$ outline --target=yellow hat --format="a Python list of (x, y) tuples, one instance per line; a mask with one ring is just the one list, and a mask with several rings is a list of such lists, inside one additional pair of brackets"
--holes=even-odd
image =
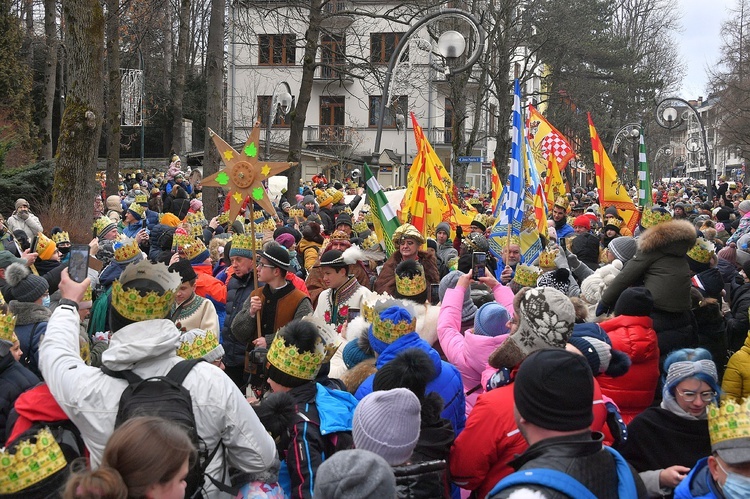
[(341, 201), (344, 197), (344, 196), (343, 192), (337, 189), (333, 188), (328, 188), (327, 191), (331, 197), (332, 199), (332, 204), (336, 204)]
[(37, 234), (37, 239), (36, 250), (39, 259), (44, 260), (49, 260), (54, 254), (57, 249), (56, 243), (41, 232)]
[(410, 238), (415, 240), (421, 245), (425, 243), (424, 237), (412, 224), (406, 223), (397, 228), (394, 232), (392, 236), (392, 240), (395, 245), (399, 245), (402, 238)]
[[(126, 319), (133, 321), (140, 321), (154, 319), (162, 319), (166, 317), (174, 300), (174, 293), (182, 282), (179, 274), (170, 272), (165, 264), (161, 263), (153, 264), (146, 260), (142, 260), (137, 263), (129, 265), (123, 271), (119, 279), (112, 284), (111, 303), (114, 310)], [(150, 281), (165, 291), (160, 293), (155, 291), (141, 291), (127, 285), (135, 281)]]
[(177, 216), (171, 213), (164, 213), (159, 215), (159, 223), (172, 227), (176, 227), (179, 225), (180, 221)]
[(7, 495), (21, 493), (39, 483), (65, 469), (68, 464), (61, 448), (48, 428), (44, 428), (28, 439), (21, 441), (9, 448), (0, 448), (0, 495)]
[(333, 199), (328, 191), (317, 189), (316, 192), (316, 199), (320, 208), (325, 207), (333, 203)]

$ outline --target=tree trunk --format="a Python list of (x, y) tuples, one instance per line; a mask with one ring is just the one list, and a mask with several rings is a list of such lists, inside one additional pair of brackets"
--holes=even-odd
[(296, 106), (292, 112), (292, 122), (290, 128), (289, 148), (288, 161), (298, 163), (285, 172), (288, 178), (287, 197), (292, 206), (296, 203), (296, 195), (299, 190), (302, 170), (300, 161), (305, 121), (312, 91), (314, 74), (317, 65), (316, 56), (322, 23), (321, 0), (310, 0), (310, 20), (305, 35), (305, 47), (302, 64), (303, 70)]
[(181, 6), (179, 16), (179, 31), (177, 53), (172, 80), (172, 142), (171, 149), (177, 154), (182, 153), (183, 143), (182, 139), (183, 129), (183, 106), (188, 45), (191, 4), (190, 0), (181, 0)]
[[(204, 153), (203, 176), (206, 177), (218, 171), (220, 162), (220, 157), (208, 132), (209, 128), (221, 134), (223, 110), (223, 83), (224, 79), (223, 70), (223, 47), (225, 23), (224, 17), (225, 9), (225, 0), (211, 0), (211, 14), (207, 46), (206, 63), (206, 83), (207, 87), (206, 102), (206, 128), (204, 144)], [(208, 219), (218, 214), (218, 197), (217, 188), (211, 187), (204, 187), (203, 194), (204, 211)]]
[(66, 55), (68, 66), (68, 86), (58, 148), (59, 154), (53, 188), (52, 212), (71, 222), (88, 223), (91, 219), (98, 146), (100, 138), (103, 118), (103, 70), (104, 20), (102, 7), (98, 0), (66, 0), (63, 10), (65, 29)]
[(107, 142), (106, 191), (107, 195), (118, 194), (121, 132), (121, 109), (122, 105), (121, 94), (121, 88), (119, 34), (119, 0), (107, 0), (107, 47), (108, 85), (106, 126), (107, 130)]
[(57, 64), (57, 55), (58, 47), (56, 17), (56, 0), (44, 0), (45, 18), (45, 27), (46, 57), (44, 71), (43, 109), (41, 118), (39, 135), (41, 140), (40, 158), (44, 160), (48, 160), (53, 158), (54, 149), (52, 141), (52, 132), (53, 110), (56, 86)]

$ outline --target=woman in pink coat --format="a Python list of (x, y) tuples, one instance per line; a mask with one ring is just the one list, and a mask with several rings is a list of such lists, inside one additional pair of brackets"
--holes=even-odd
[(467, 417), (479, 396), (486, 391), (482, 381), (482, 375), (485, 370), (496, 371), (488, 366), (488, 359), (491, 353), (507, 338), (508, 328), (507, 324), (513, 313), (513, 293), (509, 288), (501, 284), (488, 272), (478, 280), (492, 289), (496, 302), (486, 303), (477, 310), (474, 319), (474, 327), (461, 334), (461, 313), (465, 294), (469, 293), (472, 271), (459, 277), (455, 288), (446, 290), (441, 306), (437, 330), (439, 343), (447, 360), (459, 370), (466, 394), (466, 411)]

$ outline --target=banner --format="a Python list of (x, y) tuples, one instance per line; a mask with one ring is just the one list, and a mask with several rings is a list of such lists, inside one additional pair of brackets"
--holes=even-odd
[(548, 163), (550, 157), (554, 156), (557, 162), (560, 171), (564, 170), (570, 160), (575, 157), (574, 151), (565, 137), (539, 113), (534, 106), (529, 105), (528, 110), (529, 115), (526, 124), (529, 141), (534, 155), (534, 159), (538, 165), (544, 165)]
[(373, 175), (369, 165), (364, 164), (364, 179), (366, 187), (366, 198), (371, 210), (374, 228), (379, 241), (383, 242), (385, 251), (388, 256), (395, 252), (395, 248), (392, 240), (392, 236), (394, 232), (400, 225), (398, 218), (389, 204), (381, 186), (377, 180)]
[(643, 133), (641, 129), (640, 137), (639, 152), (638, 194), (638, 202), (639, 206), (650, 207), (653, 203), (652, 189), (650, 171), (647, 162), (645, 142)]

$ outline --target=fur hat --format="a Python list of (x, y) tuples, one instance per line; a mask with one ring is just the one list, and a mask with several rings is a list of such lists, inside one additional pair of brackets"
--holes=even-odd
[(5, 270), (5, 278), (12, 291), (12, 295), (17, 301), (30, 303), (36, 301), (48, 292), (49, 286), (47, 280), (42, 277), (31, 273), (27, 266), (21, 263), (13, 263)]
[(518, 327), (490, 356), (488, 362), (491, 366), (497, 368), (513, 368), (531, 353), (537, 350), (545, 348), (564, 348), (572, 332), (575, 316), (574, 306), (568, 297), (554, 288), (545, 287), (523, 290), (517, 294), (514, 300), (515, 316), (519, 321)]
[(410, 348), (398, 353), (395, 357), (378, 370), (373, 379), (372, 391), (390, 390), (396, 388), (408, 388), (421, 401), (425, 398), (427, 385), (436, 375), (435, 365), (429, 355), (423, 350), (416, 348)]

